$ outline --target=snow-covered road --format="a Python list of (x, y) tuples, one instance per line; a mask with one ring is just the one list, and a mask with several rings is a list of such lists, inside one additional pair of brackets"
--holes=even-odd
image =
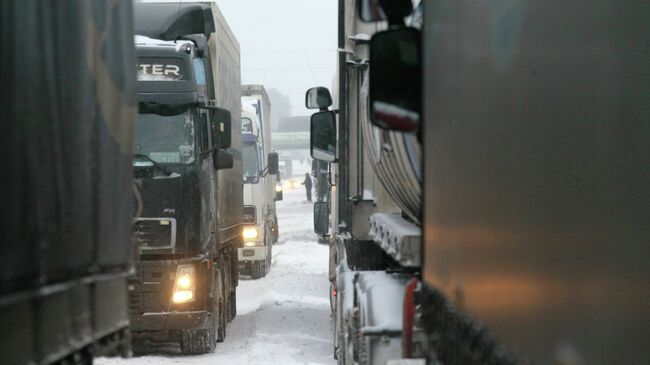
[(329, 285), (327, 277), (328, 250), (326, 245), (318, 244), (313, 230), (312, 217), (312, 204), (305, 202), (304, 188), (284, 192), (284, 201), (278, 202), (280, 240), (273, 248), (273, 261), (270, 273), (264, 278), (258, 280), (242, 279), (237, 290), (238, 316), (228, 325), (226, 341), (218, 344), (216, 351), (212, 354), (197, 356), (183, 356), (176, 347), (165, 348), (162, 354), (141, 356), (129, 359), (111, 358), (96, 359), (96, 364), (105, 365), (229, 364), (333, 364), (330, 310), (328, 295)]

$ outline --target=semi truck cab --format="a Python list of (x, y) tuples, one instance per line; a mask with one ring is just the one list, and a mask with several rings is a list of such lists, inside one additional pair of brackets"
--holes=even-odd
[(224, 339), (226, 322), (234, 316), (232, 298), (228, 289), (233, 286), (229, 281), (236, 267), (232, 267), (234, 248), (220, 245), (218, 231), (218, 170), (233, 168), (233, 157), (225, 150), (230, 147), (231, 131), (230, 111), (216, 107), (215, 102), (209, 99), (207, 83), (211, 79), (209, 61), (203, 57), (206, 53), (192, 39), (170, 41), (136, 36), (136, 45), (139, 110), (133, 166), (134, 174), (135, 215), (133, 229), (133, 239), (139, 254), (136, 275), (129, 279), (129, 316), (134, 337), (139, 343), (179, 341), (182, 352), (191, 354), (212, 352), (217, 342)]
[(240, 272), (247, 272), (254, 279), (265, 276), (270, 268), (272, 257), (272, 246), (274, 242), (274, 230), (277, 230), (277, 220), (275, 212), (275, 176), (278, 170), (278, 163), (277, 154), (272, 152), (266, 154), (262, 126), (256, 112), (245, 107), (242, 113), (242, 143), (244, 207), (243, 247), (239, 248), (238, 253), (240, 265)]

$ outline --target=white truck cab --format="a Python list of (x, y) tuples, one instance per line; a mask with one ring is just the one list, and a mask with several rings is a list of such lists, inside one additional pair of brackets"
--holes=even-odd
[(277, 153), (271, 152), (270, 131), (270, 104), (262, 86), (258, 85), (243, 85), (242, 90), (242, 124), (242, 144), (244, 213), (243, 246), (238, 249), (240, 272), (248, 274), (254, 279), (265, 276), (270, 269), (272, 258), (272, 245), (277, 241), (278, 231), (275, 205), (276, 197), (276, 178), (278, 167)]

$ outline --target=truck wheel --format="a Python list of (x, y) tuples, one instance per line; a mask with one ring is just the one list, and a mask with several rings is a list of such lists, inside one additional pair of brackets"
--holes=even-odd
[[(215, 299), (217, 304), (216, 305), (213, 312), (214, 323), (216, 335), (216, 342), (223, 342), (225, 338), (226, 334), (225, 307), (224, 303), (226, 299), (224, 295), (224, 271), (223, 273), (220, 268), (216, 273), (215, 282), (215, 294), (219, 296)], [(219, 267), (224, 268), (223, 263), (224, 261), (222, 256), (219, 261)]]
[(266, 244), (268, 248), (267, 258), (265, 261), (266, 266), (265, 269), (265, 275), (269, 272), (272, 264), (272, 249), (273, 245), (272, 238), (272, 233), (270, 229), (267, 229), (265, 235), (264, 239)]
[(237, 309), (236, 296), (236, 289), (231, 292), (230, 309), (228, 313), (229, 314), (228, 319), (228, 321), (232, 321), (236, 316)]
[(251, 261), (250, 264), (250, 275), (252, 279), (258, 279), (261, 277), (260, 272), (260, 264), (259, 266), (260, 261)]
[(223, 299), (222, 308), (224, 315), (224, 323), (229, 323), (230, 313), (231, 300), (232, 300), (231, 292), (233, 289), (232, 277), (233, 277), (232, 269), (232, 265), (228, 265), (233, 261), (227, 256), (223, 256), (223, 263), (225, 270), (225, 274), (223, 277)]
[(180, 342), (181, 351), (185, 354), (201, 354), (212, 353), (214, 350), (216, 345), (214, 328), (209, 329), (183, 330), (181, 333), (181, 344)]
[(260, 262), (260, 277), (265, 277), (267, 274), (267, 265), (268, 261), (265, 260), (265, 261)]
[(217, 334), (216, 338), (216, 342), (222, 342), (225, 340), (226, 334), (226, 317), (225, 308), (222, 301), (220, 305), (219, 304), (218, 315)]

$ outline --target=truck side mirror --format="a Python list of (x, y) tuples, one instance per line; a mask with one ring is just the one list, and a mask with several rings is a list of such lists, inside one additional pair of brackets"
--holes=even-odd
[(277, 175), (279, 170), (279, 157), (277, 152), (270, 152), (268, 155), (268, 163), (267, 167), (268, 171), (268, 174), (273, 175)]
[(314, 206), (314, 214), (313, 218), (314, 224), (314, 231), (316, 234), (323, 235), (327, 234), (329, 229), (329, 210), (327, 202), (315, 202), (313, 208)]
[(337, 141), (336, 130), (336, 124), (335, 113), (331, 111), (324, 111), (316, 113), (311, 116), (310, 127), (310, 140), (311, 154), (312, 158), (324, 161), (331, 162), (336, 161), (336, 145)]
[(370, 42), (370, 58), (371, 66), (369, 72), (370, 119), (374, 125), (383, 129), (407, 132), (417, 132), (421, 121), (422, 87), (421, 53), (420, 32), (414, 28), (400, 28), (381, 32), (374, 35)]
[(211, 127), (212, 143), (213, 147), (220, 149), (228, 149), (231, 145), (231, 137), (232, 133), (231, 118), (231, 113), (227, 110), (215, 107), (210, 109), (212, 110), (211, 117)]
[(328, 89), (324, 87), (315, 87), (309, 89), (306, 93), (305, 100), (305, 104), (307, 109), (316, 109), (325, 110), (332, 105), (332, 100), (331, 95)]
[(213, 168), (218, 171), (218, 170), (229, 169), (233, 167), (234, 163), (233, 156), (229, 153), (225, 151), (217, 149), (213, 151)]

